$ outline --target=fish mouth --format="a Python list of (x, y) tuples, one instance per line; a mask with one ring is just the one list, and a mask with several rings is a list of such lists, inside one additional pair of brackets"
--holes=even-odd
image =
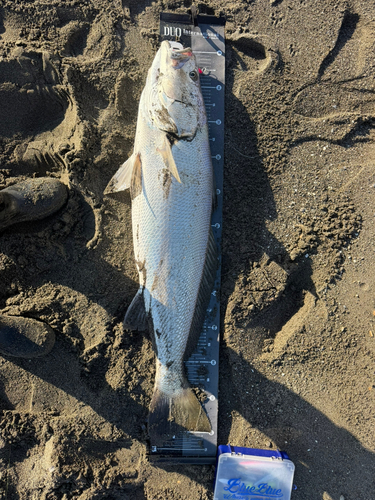
[(182, 44), (178, 42), (169, 41), (165, 41), (161, 43), (162, 53), (165, 49), (166, 52), (164, 61), (174, 69), (181, 69), (185, 63), (189, 61), (193, 55), (192, 49), (190, 47), (184, 48)]
[(178, 48), (173, 46), (172, 43), (176, 43), (177, 44), (177, 42), (170, 42), (170, 49), (171, 47), (170, 55), (171, 63), (173, 68), (176, 69), (181, 69), (186, 62), (193, 56), (193, 53), (191, 48), (182, 48), (184, 47)]
[(185, 48), (180, 42), (164, 41), (161, 45), (161, 50), (162, 54), (160, 70), (161, 74), (169, 74), (172, 80), (167, 80), (162, 83), (162, 86), (164, 94), (163, 98), (167, 107), (175, 102), (185, 105), (189, 105), (190, 104), (183, 99), (181, 94), (176, 87), (174, 77), (178, 74), (174, 71), (180, 69), (190, 60), (194, 57), (192, 50), (190, 47)]

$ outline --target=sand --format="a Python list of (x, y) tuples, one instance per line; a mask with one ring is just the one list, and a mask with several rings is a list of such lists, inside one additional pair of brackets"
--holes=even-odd
[[(285, 450), (296, 465), (294, 500), (370, 500), (374, 497), (375, 289), (374, 219), (375, 215), (375, 86), (375, 3), (356, 0), (276, 0), (240, 1), (207, 0), (199, 4), (201, 11), (226, 16), (227, 47), (223, 247), (219, 422), (218, 443)], [(0, 188), (33, 177), (57, 177), (70, 188), (67, 205), (49, 218), (8, 228), (0, 234), (0, 313), (43, 320), (55, 330), (56, 344), (49, 355), (35, 360), (0, 357), (0, 497), (9, 500), (212, 499), (213, 466), (157, 466), (148, 460), (147, 414), (154, 380), (154, 356), (149, 335), (122, 330), (122, 318), (138, 286), (133, 256), (129, 193), (103, 198), (103, 190), (120, 164), (131, 154), (140, 92), (158, 44), (159, 11), (186, 12), (191, 2), (115, 0), (26, 2), (3, 0), (0, 7)]]

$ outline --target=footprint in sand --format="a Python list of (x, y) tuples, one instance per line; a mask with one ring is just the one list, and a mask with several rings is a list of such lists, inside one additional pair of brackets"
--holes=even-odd
[(46, 355), (51, 351), (55, 342), (55, 335), (53, 329), (43, 322), (29, 318), (0, 315), (0, 354), (2, 355), (29, 359)]
[(250, 72), (255, 76), (260, 75), (276, 67), (279, 61), (279, 54), (271, 45), (269, 37), (260, 35), (255, 35), (248, 33), (240, 33), (236, 32), (227, 39), (231, 42), (231, 47), (234, 53), (234, 59), (241, 69)]
[(47, 170), (61, 170), (64, 166), (64, 160), (63, 155), (73, 148), (78, 150), (83, 135), (77, 115), (76, 105), (70, 97), (60, 82), (61, 78), (58, 70), (59, 60), (45, 52), (26, 52), (21, 48), (15, 51), (12, 58), (0, 61), (0, 107), (3, 111), (0, 126), (0, 135), (7, 144), (10, 152), (8, 165), (16, 175), (29, 173), (30, 169), (38, 175), (45, 175)]
[(294, 111), (299, 117), (296, 129), (301, 138), (298, 143), (312, 140), (323, 140), (342, 145), (362, 141), (371, 140), (370, 132), (375, 114), (375, 91), (373, 87), (373, 69), (370, 61), (374, 46), (374, 27), (359, 15), (350, 11), (346, 11), (343, 16), (334, 47), (330, 50), (321, 63), (314, 82), (306, 85), (298, 92), (294, 100)]
[[(81, 146), (82, 132), (75, 104), (61, 84), (61, 76), (59, 72), (59, 60), (45, 52), (31, 51), (27, 52), (20, 48), (15, 50), (10, 58), (0, 61), (0, 107), (3, 111), (0, 123), (0, 134), (2, 145), (8, 149), (7, 170), (13, 178), (21, 175), (38, 176), (11, 185), (0, 191), (0, 231), (16, 223), (43, 219), (60, 209), (68, 199), (68, 188), (56, 178), (43, 177), (47, 171), (58, 171), (62, 176), (68, 168), (63, 155)], [(49, 326), (38, 320), (16, 316), (0, 315), (0, 355), (31, 358), (45, 355), (51, 350), (54, 343), (54, 332)]]

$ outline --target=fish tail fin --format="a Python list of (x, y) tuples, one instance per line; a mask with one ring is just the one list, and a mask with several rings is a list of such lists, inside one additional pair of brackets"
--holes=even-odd
[(149, 433), (152, 444), (156, 444), (171, 439), (177, 432), (184, 431), (211, 432), (211, 425), (207, 416), (201, 404), (192, 389), (188, 387), (184, 388), (175, 395), (166, 394), (156, 387), (151, 401), (149, 419)]

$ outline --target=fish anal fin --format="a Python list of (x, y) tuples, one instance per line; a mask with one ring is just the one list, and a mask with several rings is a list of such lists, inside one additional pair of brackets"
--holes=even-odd
[(211, 425), (207, 416), (201, 404), (191, 388), (185, 388), (174, 396), (168, 395), (162, 392), (159, 388), (155, 388), (150, 408), (148, 427), (151, 443), (154, 445), (172, 439), (173, 435), (181, 431), (211, 432)]
[(131, 157), (129, 157), (127, 161), (123, 163), (109, 182), (104, 192), (104, 196), (112, 193), (124, 191), (130, 188), (131, 185), (134, 163), (137, 156), (134, 152)]
[(181, 183), (181, 181), (175, 161), (173, 157), (172, 150), (170, 143), (167, 137), (168, 136), (165, 136), (162, 147), (161, 148), (157, 148), (157, 152), (162, 156), (164, 163), (166, 167), (174, 178), (180, 183)]
[(148, 316), (145, 307), (144, 299), (143, 294), (143, 287), (141, 287), (133, 299), (125, 315), (123, 324), (124, 328), (131, 330), (135, 330), (144, 331), (148, 329)]

